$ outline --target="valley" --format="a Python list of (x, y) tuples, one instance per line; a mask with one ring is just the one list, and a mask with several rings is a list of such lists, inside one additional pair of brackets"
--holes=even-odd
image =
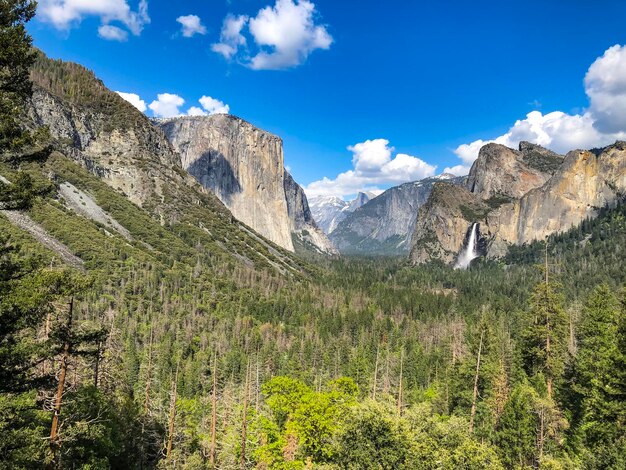
[[(626, 142), (616, 138), (603, 147), (560, 151), (528, 141), (483, 142), (466, 171), (441, 171), (378, 140), (350, 146), (353, 167), (326, 193), (313, 183), (299, 184), (287, 162), (287, 141), (231, 113), (226, 105), (209, 112), (205, 95), (196, 111), (162, 116), (153, 102), (142, 110), (83, 65), (53, 58), (33, 46), (24, 25), (35, 16), (36, 3), (10, 1), (0, 10), (13, 19), (0, 23), (0, 329), (0, 469), (316, 469), (495, 470), (624, 469), (626, 454)], [(313, 4), (288, 0), (254, 18), (227, 16), (255, 31), (286, 8)], [(245, 41), (231, 39), (225, 27), (215, 54), (235, 54)], [(408, 162), (405, 178), (389, 177), (380, 188), (373, 183), (376, 170), (388, 176), (401, 161)], [(271, 56), (260, 52), (250, 59), (248, 74)], [(201, 31), (200, 25), (183, 16), (180, 25)], [(318, 25), (316, 41), (326, 38)], [(141, 16), (138, 8), (130, 33)]]

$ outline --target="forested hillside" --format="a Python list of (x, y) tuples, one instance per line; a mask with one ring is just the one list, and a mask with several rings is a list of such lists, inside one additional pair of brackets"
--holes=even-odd
[[(3, 390), (3, 459), (10, 468), (31, 468), (51, 457), (47, 440), (64, 344), (71, 344), (60, 421), (58, 458), (60, 466), (210, 468), (239, 468), (243, 467), (294, 468), (323, 465), (352, 468), (532, 468), (542, 462), (543, 468), (621, 468), (624, 459), (617, 441), (623, 434), (625, 304), (621, 288), (626, 282), (623, 266), (626, 222), (624, 205), (548, 242), (548, 285), (536, 265), (545, 262), (544, 244), (519, 248), (501, 263), (483, 262), (464, 272), (435, 264), (417, 269), (406, 266), (403, 260), (345, 260), (330, 262), (302, 277), (283, 276), (273, 271), (257, 271), (193, 252), (181, 241), (194, 236), (182, 227), (164, 229), (151, 239), (152, 226), (141, 232), (141, 213), (135, 208), (134, 225), (107, 206), (138, 240), (131, 242), (66, 209), (49, 196), (37, 197), (28, 213), (84, 260), (87, 274), (69, 273), (50, 252), (0, 216), (3, 239), (3, 328), (11, 342), (3, 344), (3, 358), (21, 361), (5, 371), (12, 377)], [(34, 179), (52, 165), (79, 186), (97, 196), (98, 181), (62, 157), (52, 155), (45, 163), (21, 165)], [(542, 346), (551, 337), (553, 357)], [(71, 330), (67, 311), (74, 298)], [(4, 322), (17, 316), (24, 322)], [(554, 322), (549, 330), (542, 318)]]
[[(31, 70), (38, 86), (73, 113), (112, 125), (90, 130), (92, 142), (111, 132), (141, 132), (161, 142), (142, 116), (119, 102), (101, 103), (112, 96), (85, 78), (85, 69), (45, 62), (28, 48), (4, 61), (0, 76), (2, 127), (6, 139), (0, 139), (0, 463), (0, 468), (118, 469), (616, 469), (626, 468), (626, 279), (626, 205), (621, 203), (566, 233), (549, 237), (547, 242), (517, 247), (499, 261), (476, 260), (467, 271), (432, 262), (416, 268), (403, 259), (301, 259), (275, 246), (233, 218), (215, 197), (196, 188), (179, 170), (144, 148), (139, 155), (95, 153), (29, 122), (30, 87), (13, 88), (14, 71)], [(175, 191), (132, 193), (144, 197), (139, 205), (100, 169), (124, 166), (145, 178), (176, 183)], [(30, 45), (23, 26), (35, 9), (15, 7), (13, 20), (0, 25), (9, 35), (0, 35), (0, 51), (8, 51), (13, 43)], [(158, 145), (166, 158), (177, 155)], [(60, 81), (81, 77), (74, 85)]]

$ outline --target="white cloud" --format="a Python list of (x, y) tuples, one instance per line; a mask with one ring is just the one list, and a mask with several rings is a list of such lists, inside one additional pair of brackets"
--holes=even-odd
[(323, 195), (331, 195), (339, 197), (344, 197), (360, 191), (380, 191), (379, 186), (394, 184), (400, 184), (405, 182), (418, 180), (435, 174), (436, 166), (431, 165), (416, 157), (405, 154), (398, 154), (392, 159), (393, 147), (389, 147), (389, 141), (385, 139), (373, 139), (347, 147), (353, 154), (353, 169), (339, 174), (336, 178), (332, 179), (325, 177), (321, 180), (310, 183), (305, 189), (307, 196), (312, 197)]
[(157, 95), (157, 99), (151, 102), (147, 107), (144, 101), (136, 94), (130, 93), (116, 92), (123, 98), (132, 104), (138, 109), (143, 112), (148, 108), (151, 110), (154, 117), (165, 118), (177, 117), (186, 115), (191, 116), (200, 116), (218, 114), (228, 114), (230, 110), (229, 106), (220, 100), (204, 95), (198, 101), (202, 107), (192, 106), (185, 113), (180, 110), (185, 103), (185, 99), (176, 94), (168, 93), (161, 93)]
[(194, 106), (190, 107), (188, 111), (187, 110), (187, 115), (192, 116), (198, 116), (220, 114), (228, 114), (230, 110), (229, 105), (225, 104), (221, 101), (213, 98), (209, 96), (202, 96), (199, 100), (202, 108)]
[(494, 142), (515, 148), (523, 140), (538, 144), (560, 153), (565, 153), (571, 150), (605, 146), (617, 140), (626, 138), (626, 47), (617, 45), (610, 48), (590, 66), (585, 78), (585, 87), (589, 100), (589, 108), (580, 114), (569, 114), (559, 111), (543, 114), (538, 111), (529, 112), (525, 119), (516, 121), (506, 134), (487, 140), (479, 140), (458, 146), (455, 150), (456, 155), (462, 160), (462, 164), (443, 170), (456, 174), (467, 174), (481, 147), (487, 143)]
[(250, 19), (249, 29), (257, 45), (261, 47), (265, 46), (271, 48), (269, 52), (263, 50), (251, 59), (250, 67), (256, 70), (289, 68), (301, 64), (311, 52), (317, 49), (328, 49), (332, 43), (332, 38), (324, 26), (316, 25), (314, 21), (315, 5), (307, 0), (301, 0), (297, 3), (291, 0), (277, 0), (275, 6), (262, 9), (255, 18)]
[(165, 93), (157, 94), (157, 100), (152, 101), (148, 107), (153, 113), (155, 117), (161, 117), (165, 118), (172, 117), (176, 117), (182, 115), (180, 108), (184, 105), (185, 101), (183, 98), (175, 94)]
[(206, 28), (201, 22), (200, 18), (196, 15), (187, 15), (178, 17), (176, 21), (182, 25), (182, 36), (189, 38), (196, 34), (203, 35), (207, 32)]
[(194, 106), (193, 106), (188, 109), (187, 114), (189, 116), (204, 116), (208, 113), (201, 108)]
[(116, 93), (139, 110), (139, 111), (144, 112), (148, 109), (147, 108), (145, 101), (141, 99), (139, 95), (132, 93), (128, 93), (116, 91)]
[(590, 101), (590, 107), (589, 112), (594, 116), (594, 126), (602, 133), (618, 133), (626, 130), (626, 46), (615, 45), (609, 49), (590, 66), (585, 78), (585, 88)]
[(247, 41), (245, 37), (242, 35), (242, 31), (248, 21), (248, 17), (244, 15), (237, 16), (229, 15), (224, 20), (220, 35), (220, 42), (218, 43), (212, 44), (211, 49), (215, 52), (221, 54), (225, 59), (230, 60), (238, 51), (240, 46), (245, 46)]
[(206, 112), (210, 114), (228, 114), (230, 110), (229, 105), (225, 104), (221, 101), (213, 98), (209, 96), (203, 96), (198, 100)]
[(122, 23), (133, 35), (138, 36), (142, 31), (144, 26), (150, 22), (147, 0), (140, 0), (137, 11), (132, 11), (127, 0), (39, 0), (38, 18), (50, 23), (59, 30), (67, 30), (79, 24), (85, 17), (92, 16), (99, 17), (102, 24), (99, 29), (99, 36), (105, 39), (125, 40), (129, 34), (117, 26), (109, 25), (113, 22)]
[(319, 49), (328, 49), (333, 41), (325, 26), (315, 23), (316, 8), (314, 4), (308, 0), (276, 0), (275, 5), (262, 8), (253, 19), (246, 16), (227, 16), (221, 31), (220, 42), (212, 45), (212, 50), (222, 55), (229, 60), (236, 56), (240, 47), (247, 44), (243, 31), (246, 25), (258, 49), (252, 57), (247, 56), (241, 57), (242, 63), (254, 70), (277, 70), (289, 68), (302, 64), (313, 51)]
[(125, 42), (128, 38), (128, 32), (116, 26), (108, 25), (101, 25), (98, 29), (98, 35), (102, 38), (108, 40), (112, 40), (120, 42)]

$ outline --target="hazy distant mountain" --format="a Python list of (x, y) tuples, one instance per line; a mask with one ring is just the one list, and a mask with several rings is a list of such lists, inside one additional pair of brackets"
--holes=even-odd
[(409, 252), (411, 235), (413, 232), (419, 207), (425, 203), (429, 196), (435, 182), (444, 181), (460, 184), (464, 181), (465, 177), (459, 178), (449, 174), (443, 174), (438, 176), (424, 179), (420, 181), (406, 183), (389, 189), (377, 197), (369, 201), (345, 217), (330, 235), (331, 240), (340, 252), (348, 254), (363, 254), (367, 255), (388, 254), (405, 254)]
[(377, 196), (371, 192), (359, 192), (354, 200), (346, 201), (334, 196), (319, 196), (309, 199), (309, 205), (314, 219), (319, 227), (327, 234), (329, 234), (336, 229), (339, 223), (349, 214)]

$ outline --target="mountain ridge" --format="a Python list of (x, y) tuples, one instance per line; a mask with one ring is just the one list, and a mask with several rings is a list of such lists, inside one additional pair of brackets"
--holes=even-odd
[(226, 114), (218, 114), (207, 116), (188, 116), (164, 119), (154, 121), (180, 155), (182, 166), (207, 189), (211, 190), (231, 211), (236, 218), (247, 224), (266, 237), (289, 251), (294, 251), (292, 235), (300, 238), (320, 253), (335, 254), (334, 248), (315, 223), (310, 213), (304, 192), (284, 168), (283, 144), (280, 137), (258, 128), (242, 118)]
[(412, 240), (410, 259), (413, 264), (420, 264), (435, 259), (450, 263), (457, 257), (466, 241), (468, 227), (478, 222), (481, 242), (484, 249), (483, 255), (498, 259), (506, 254), (509, 246), (527, 243), (568, 229), (597, 214), (600, 209), (619, 201), (626, 188), (626, 144), (619, 142), (595, 151), (578, 150), (570, 152), (564, 157), (534, 144), (521, 141), (518, 151), (498, 144), (489, 144), (481, 148), (477, 159), (472, 166), (465, 188), (441, 187), (420, 210)]

